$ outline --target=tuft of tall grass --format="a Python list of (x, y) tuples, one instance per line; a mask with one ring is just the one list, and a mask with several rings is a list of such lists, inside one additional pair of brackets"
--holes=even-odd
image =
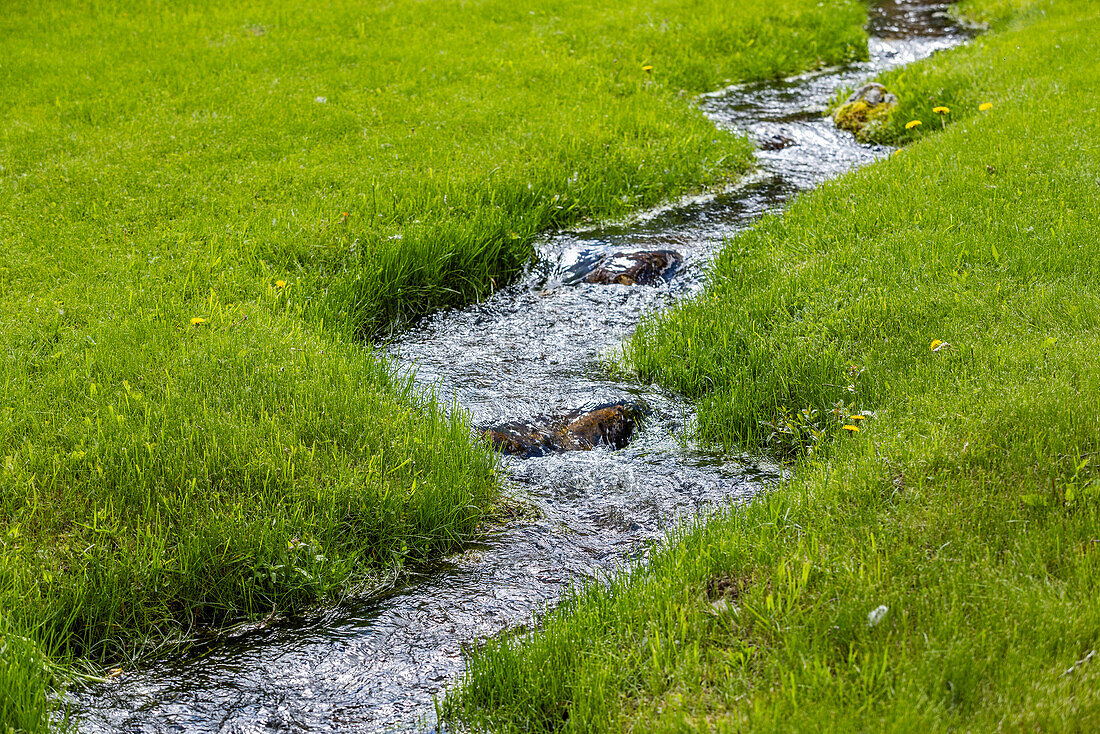
[(34, 641), (12, 630), (6, 618), (0, 616), (0, 724), (5, 732), (36, 734), (49, 731), (51, 707), (49, 698), (52, 679), (46, 657)]
[[(61, 327), (44, 355), (34, 343), (35, 327), (28, 323), (19, 367), (2, 368), (14, 404), (0, 424), (0, 444), (8, 447), (1, 469), (0, 509), (5, 519), (0, 577), (14, 580), (24, 601), (13, 613), (28, 622), (66, 630), (72, 651), (95, 657), (118, 652), (119, 642), (151, 631), (214, 624), (266, 609), (292, 609), (315, 600), (336, 597), (350, 584), (409, 562), (421, 562), (454, 548), (491, 514), (499, 501), (492, 450), (474, 442), (464, 417), (417, 390), (361, 346), (333, 340), (294, 322), (276, 321), (264, 307), (208, 307), (205, 323), (193, 327), (183, 314), (150, 324), (119, 307), (112, 320), (75, 330)], [(26, 369), (40, 358), (53, 367), (44, 373)], [(157, 364), (146, 363), (149, 350), (160, 356)], [(144, 351), (127, 350), (130, 343), (142, 343)]]

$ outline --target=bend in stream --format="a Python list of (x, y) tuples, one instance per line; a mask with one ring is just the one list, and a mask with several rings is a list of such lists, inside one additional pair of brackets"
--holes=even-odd
[[(392, 731), (431, 726), (434, 697), (463, 670), (462, 646), (531, 621), (538, 611), (554, 604), (571, 584), (635, 563), (677, 523), (694, 519), (715, 503), (745, 502), (777, 475), (776, 468), (695, 449), (680, 439), (692, 419), (691, 405), (662, 389), (611, 379), (598, 363), (602, 354), (618, 346), (644, 316), (701, 290), (704, 268), (724, 239), (818, 183), (886, 155), (889, 148), (860, 145), (821, 114), (838, 88), (858, 85), (878, 72), (963, 42), (965, 33), (947, 17), (947, 3), (915, 1), (880, 4), (871, 14), (870, 61), (773, 82), (742, 85), (704, 96), (701, 107), (721, 127), (745, 131), (763, 145), (759, 154), (760, 172), (730, 191), (685, 202), (627, 223), (546, 236), (526, 276), (482, 303), (437, 315), (391, 344), (390, 353), (424, 383), (456, 397), (476, 425), (495, 425), (625, 400), (645, 402), (651, 412), (627, 447), (503, 459), (515, 487), (540, 510), (538, 518), (515, 522), (447, 563), (437, 572), (309, 622), (283, 623), (133, 671), (106, 683), (70, 692), (68, 700), (86, 732), (241, 732)], [(684, 258), (672, 278), (654, 287), (578, 283), (592, 265), (612, 253), (675, 249)]]

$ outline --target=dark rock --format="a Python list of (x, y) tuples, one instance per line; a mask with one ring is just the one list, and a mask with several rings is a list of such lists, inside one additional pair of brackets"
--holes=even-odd
[(646, 412), (645, 406), (639, 403), (622, 402), (600, 406), (590, 411), (576, 411), (557, 417), (538, 419), (530, 423), (512, 422), (484, 429), (481, 434), (502, 453), (527, 457), (577, 450), (588, 450), (601, 445), (605, 445), (620, 449), (627, 445), (639, 420)]
[(556, 451), (551, 441), (551, 437), (544, 426), (525, 424), (521, 422), (512, 422), (482, 430), (482, 435), (496, 448), (502, 453), (527, 457), (537, 456)]
[(776, 134), (764, 139), (760, 142), (760, 148), (764, 150), (773, 151), (782, 150), (795, 144), (797, 142), (792, 138), (778, 134)]
[(638, 412), (634, 406), (620, 404), (601, 408), (580, 416), (568, 423), (560, 433), (562, 444), (578, 449), (590, 449), (602, 444), (620, 449), (626, 446), (633, 432)]
[(627, 253), (617, 253), (601, 260), (594, 270), (585, 278), (583, 282), (594, 284), (653, 285), (669, 277), (683, 259), (679, 253), (671, 250), (654, 250), (650, 251)]

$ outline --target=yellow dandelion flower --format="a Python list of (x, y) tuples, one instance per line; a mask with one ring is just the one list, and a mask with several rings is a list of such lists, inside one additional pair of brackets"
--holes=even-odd
[(915, 128), (923, 124), (921, 120), (913, 120), (906, 123), (905, 129), (908, 130)]
[(275, 283), (276, 287), (281, 289), (286, 287), (287, 283), (285, 280), (276, 280)]
[(861, 429), (855, 425), (845, 424), (847, 425), (842, 426), (842, 429), (852, 432), (860, 432)]
[(651, 73), (654, 68), (652, 65), (644, 65), (642, 68), (643, 71), (647, 73)]
[(945, 106), (938, 106), (934, 107), (932, 111), (937, 114), (943, 115), (949, 113), (950, 109)]
[(866, 416), (860, 415), (854, 415), (850, 416), (850, 421), (861, 421), (866, 419)]
[(987, 102), (979, 105), (978, 109), (981, 111), (987, 111), (993, 108), (992, 103)]
[(930, 343), (930, 351), (935, 351), (945, 343), (942, 340), (936, 339)]
[(200, 326), (206, 323), (206, 319), (202, 317), (194, 317), (190, 319), (191, 325), (196, 326)]

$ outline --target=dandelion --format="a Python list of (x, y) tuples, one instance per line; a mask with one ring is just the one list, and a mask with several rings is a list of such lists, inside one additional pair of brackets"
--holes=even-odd
[(652, 72), (654, 68), (652, 65), (644, 65), (642, 68), (643, 71), (647, 73), (652, 73)]
[(941, 126), (944, 130), (946, 127), (946, 116), (950, 111), (949, 107), (943, 106), (937, 106), (933, 108), (933, 112), (940, 115), (941, 122)]
[(869, 627), (875, 627), (884, 619), (889, 610), (888, 607), (884, 605), (880, 605), (869, 613), (867, 619), (867, 623)]
[(196, 326), (200, 326), (206, 323), (206, 319), (202, 317), (194, 317), (190, 319), (191, 325)]
[(983, 112), (992, 109), (993, 106), (992, 103), (987, 102), (979, 105), (978, 109)]
[(930, 352), (937, 352), (950, 346), (951, 345), (939, 339), (935, 339), (930, 344)]
[(850, 421), (861, 421), (866, 419), (866, 416), (862, 415), (854, 415), (850, 416)]
[(286, 287), (287, 283), (285, 280), (277, 280), (276, 279), (275, 284), (276, 287), (281, 289)]
[(911, 120), (905, 124), (905, 129), (910, 130), (919, 126), (923, 124), (921, 120)]
[(854, 433), (860, 432), (862, 430), (858, 426), (849, 424), (847, 424), (842, 426), (842, 429)]

